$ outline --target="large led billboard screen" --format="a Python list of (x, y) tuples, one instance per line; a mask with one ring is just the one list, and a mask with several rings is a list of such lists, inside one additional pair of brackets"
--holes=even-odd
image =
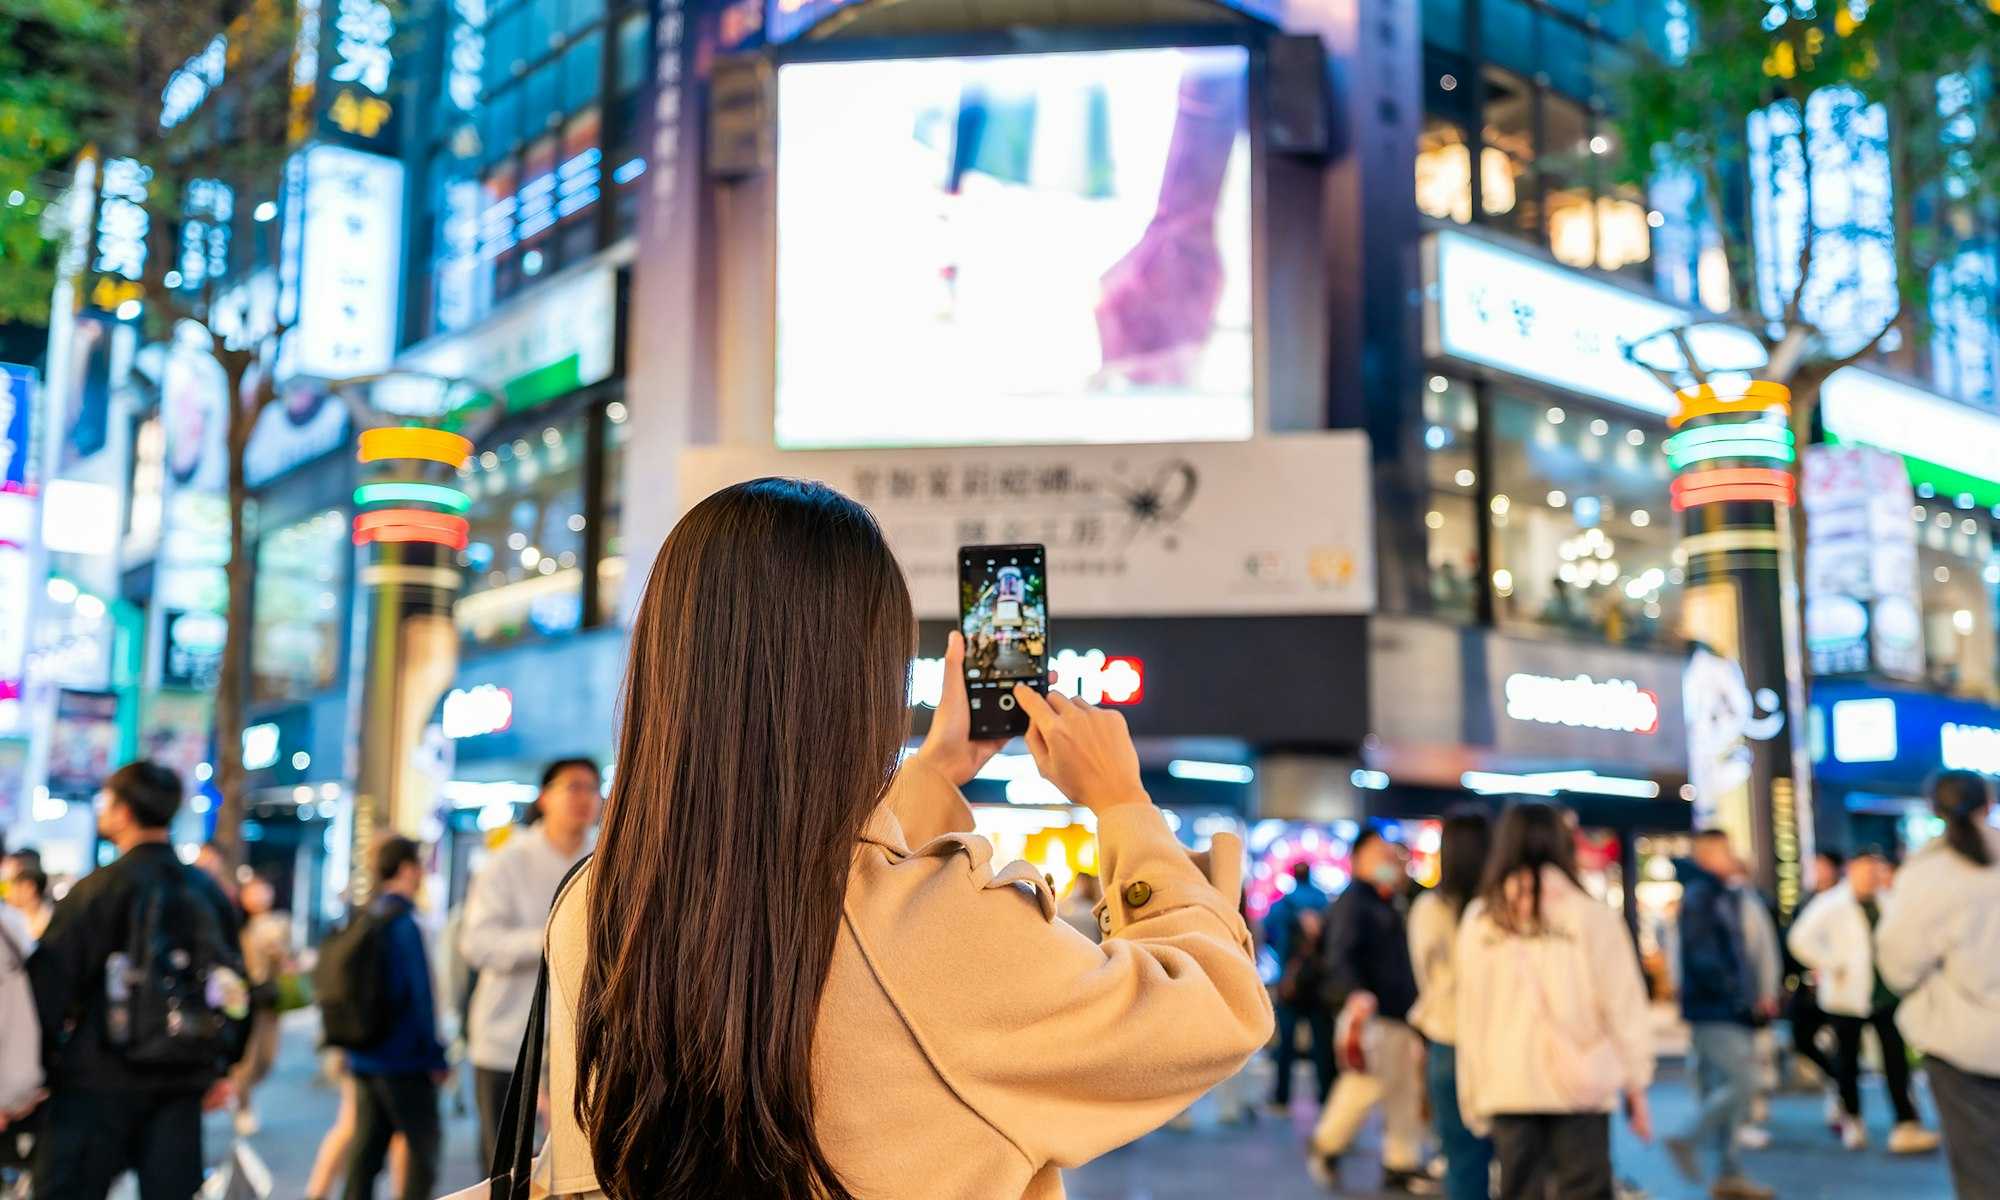
[(1246, 122), (1247, 52), (1239, 46), (790, 64), (779, 71), (775, 440), (784, 448), (1247, 439), (1253, 432), (1250, 146)]

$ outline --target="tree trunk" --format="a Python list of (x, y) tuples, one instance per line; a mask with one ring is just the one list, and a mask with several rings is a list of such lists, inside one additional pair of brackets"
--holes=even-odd
[(242, 739), (245, 719), (255, 565), (249, 554), (246, 525), (249, 490), (246, 480), (245, 449), (261, 405), (243, 395), (244, 382), (255, 361), (251, 354), (240, 351), (219, 351), (229, 379), (228, 494), (230, 514), (227, 577), (226, 631), (214, 704), (215, 780), (221, 797), (212, 842), (232, 870), (243, 861), (241, 828), (247, 801)]

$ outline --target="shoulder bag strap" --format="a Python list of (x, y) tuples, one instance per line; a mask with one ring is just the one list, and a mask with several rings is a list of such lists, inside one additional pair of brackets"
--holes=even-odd
[[(541, 957), (526, 1031), (498, 1124), (498, 1132), (489, 1178), (491, 1200), (527, 1200), (531, 1190), (536, 1106), (533, 1098), (540, 1084), (544, 1051), (549, 970), (546, 948)], [(550, 911), (592, 856), (588, 854), (569, 869), (558, 888)]]

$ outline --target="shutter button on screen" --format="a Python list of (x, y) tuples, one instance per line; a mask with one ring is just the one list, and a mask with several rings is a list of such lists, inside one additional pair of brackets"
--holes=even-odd
[(998, 699), (999, 706), (1002, 710), (1011, 711), (1016, 707), (1016, 702), (1011, 693), (1003, 692)]

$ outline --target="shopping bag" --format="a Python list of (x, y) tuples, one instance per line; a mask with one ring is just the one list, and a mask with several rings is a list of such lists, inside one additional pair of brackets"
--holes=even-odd
[(248, 1142), (239, 1138), (233, 1144), (228, 1159), (207, 1178), (197, 1195), (202, 1200), (268, 1200), (272, 1193), (272, 1176), (267, 1164)]

